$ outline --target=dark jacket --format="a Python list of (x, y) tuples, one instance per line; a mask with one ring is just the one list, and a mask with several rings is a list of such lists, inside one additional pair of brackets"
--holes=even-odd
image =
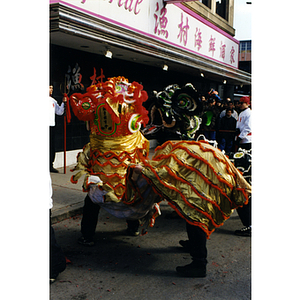
[(229, 130), (233, 131), (232, 133), (226, 132), (224, 132), (220, 131), (220, 137), (223, 138), (229, 139), (233, 139), (235, 135), (236, 126), (236, 122), (237, 122), (235, 118), (231, 116), (229, 119), (226, 115), (220, 119), (219, 128), (219, 130)]

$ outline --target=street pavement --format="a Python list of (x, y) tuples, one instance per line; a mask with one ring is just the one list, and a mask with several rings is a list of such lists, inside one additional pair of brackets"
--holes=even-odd
[(184, 220), (172, 214), (172, 209), (165, 200), (161, 204), (162, 215), (158, 217), (154, 227), (149, 229), (147, 235), (134, 237), (126, 235), (126, 220), (118, 219), (101, 209), (95, 236), (95, 247), (86, 247), (77, 243), (77, 239), (81, 236), (80, 230), (83, 202), (85, 194), (82, 190), (82, 177), (77, 184), (71, 184), (70, 179), (73, 174), (70, 170), (73, 166), (69, 166), (64, 175), (63, 168), (59, 169), (60, 173), (51, 173), (53, 192), (52, 225), (55, 231), (57, 241), (61, 246), (69, 262), (65, 270), (50, 287), (50, 300), (86, 299), (90, 300), (95, 299), (137, 299), (141, 300), (154, 299), (207, 299), (211, 300), (226, 299), (251, 299), (251, 238), (235, 236), (234, 231), (243, 227), (236, 211), (226, 223), (213, 233), (207, 243), (208, 253), (207, 278), (185, 278), (177, 275), (175, 268), (190, 263), (191, 259), (190, 255), (184, 252), (178, 241), (187, 239)]
[(51, 220), (52, 224), (59, 222), (82, 212), (83, 202), (85, 194), (82, 190), (83, 177), (79, 179), (78, 183), (76, 184), (71, 183), (70, 179), (72, 175), (76, 174), (77, 171), (71, 172), (71, 170), (76, 165), (66, 166), (66, 174), (64, 174), (64, 168), (58, 168), (59, 173), (50, 173), (52, 182), (53, 197), (52, 195), (53, 202), (53, 206), (51, 210)]

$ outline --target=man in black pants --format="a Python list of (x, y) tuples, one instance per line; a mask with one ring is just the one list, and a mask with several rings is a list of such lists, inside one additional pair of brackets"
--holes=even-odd
[(50, 224), (50, 283), (53, 283), (56, 279), (58, 275), (66, 269), (66, 259), (62, 250), (60, 246), (57, 242), (55, 236), (54, 230), (52, 226)]
[[(235, 231), (235, 234), (239, 236), (245, 236), (250, 237), (251, 235), (251, 223), (252, 225), (251, 218), (251, 200), (252, 196), (250, 195), (249, 197), (248, 204), (238, 208), (237, 211), (241, 221), (244, 226), (242, 229), (238, 230)], [(242, 148), (246, 150), (251, 150), (253, 144), (249, 143), (247, 144), (242, 144), (240, 148)], [(251, 179), (251, 169), (246, 173), (244, 172), (245, 179), (250, 183)]]
[[(235, 235), (251, 237), (252, 226), (251, 215), (251, 206), (252, 196), (250, 195), (248, 200), (248, 204), (238, 208), (237, 212), (244, 227), (240, 229), (235, 231)], [(251, 184), (251, 168), (242, 174), (244, 175), (246, 180)], [(242, 144), (240, 148), (242, 148), (246, 150), (251, 150), (253, 144), (249, 143), (247, 144)]]
[(52, 185), (51, 178), (49, 175), (49, 196), (50, 206), (49, 213), (50, 211), (49, 217), (49, 221), (50, 235), (49, 233), (50, 241), (49, 246), (50, 262), (50, 283), (53, 283), (56, 279), (59, 274), (60, 273), (64, 271), (66, 267), (66, 259), (61, 247), (60, 246), (57, 242), (55, 237), (55, 233), (53, 228), (51, 224), (51, 208), (53, 207), (52, 192)]
[[(247, 150), (252, 150), (252, 134), (251, 129), (252, 131), (251, 120), (252, 112), (250, 108), (251, 100), (249, 96), (244, 96), (240, 98), (239, 104), (239, 108), (240, 112), (239, 117), (237, 121), (237, 127), (238, 133), (237, 140), (237, 144), (236, 149), (241, 148)], [(251, 199), (249, 196), (249, 201), (247, 205), (237, 209), (238, 214), (242, 222), (245, 227), (239, 230), (235, 230), (235, 234), (241, 236), (246, 236), (251, 237)], [(250, 173), (247, 177), (247, 181), (249, 182), (249, 178), (251, 178), (251, 169)]]
[(179, 242), (187, 252), (189, 252), (192, 257), (193, 262), (185, 266), (179, 266), (175, 269), (181, 276), (190, 277), (206, 277), (207, 253), (206, 243), (207, 239), (206, 234), (200, 227), (191, 225), (186, 221), (186, 228), (189, 240), (185, 241), (181, 240)]
[[(78, 243), (79, 243), (86, 246), (92, 246), (94, 245), (94, 241), (93, 239), (95, 232), (98, 220), (98, 215), (100, 210), (100, 206), (99, 205), (92, 202), (88, 194), (84, 200), (83, 215), (81, 223), (81, 229), (82, 237), (79, 238)], [(139, 220), (126, 220), (128, 225), (127, 230), (128, 235), (137, 236), (139, 235), (138, 229), (139, 227)]]
[(238, 214), (242, 223), (245, 227), (239, 230), (237, 230), (236, 229), (235, 234), (241, 236), (246, 236), (250, 237), (251, 235), (251, 196), (249, 196), (248, 204), (244, 206), (237, 209)]

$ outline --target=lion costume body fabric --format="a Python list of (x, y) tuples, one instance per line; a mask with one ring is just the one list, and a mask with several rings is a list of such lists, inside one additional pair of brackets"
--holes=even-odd
[[(76, 184), (80, 176), (85, 175), (83, 190), (88, 193), (93, 202), (97, 203), (117, 217), (137, 219), (148, 217), (149, 225), (153, 225), (159, 209), (157, 204), (165, 199), (177, 213), (188, 222), (193, 225), (201, 227), (206, 233), (207, 237), (229, 217), (234, 209), (247, 203), (251, 187), (226, 156), (217, 149), (202, 141), (168, 141), (155, 149), (154, 157), (149, 160), (149, 142), (140, 132), (141, 124), (147, 125), (148, 119), (148, 112), (142, 105), (147, 99), (147, 93), (143, 90), (143, 86), (136, 82), (130, 83), (125, 77), (114, 77), (105, 82), (90, 86), (85, 94), (73, 94), (70, 98), (72, 108), (78, 119), (89, 122), (90, 134), (90, 141), (78, 155), (75, 169), (80, 171), (70, 179)], [(142, 170), (136, 181), (131, 179), (137, 164), (142, 166)]]

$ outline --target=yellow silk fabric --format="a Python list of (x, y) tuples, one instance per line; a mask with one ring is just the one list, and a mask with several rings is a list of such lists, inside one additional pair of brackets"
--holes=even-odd
[(153, 185), (178, 213), (192, 224), (202, 227), (208, 236), (217, 227), (221, 226), (225, 220), (229, 218), (234, 208), (241, 206), (245, 203), (246, 199), (245, 195), (251, 193), (251, 187), (226, 156), (222, 154), (219, 150), (205, 143), (197, 142), (187, 142), (180, 141), (176, 142), (167, 142), (162, 147), (158, 147), (152, 161), (142, 170), (143, 174), (150, 180)]
[(125, 151), (130, 153), (134, 152), (137, 148), (145, 148), (149, 153), (149, 141), (142, 135), (140, 131), (138, 131), (130, 135), (115, 137), (104, 136), (94, 135), (90, 134), (90, 139), (91, 149), (93, 150), (97, 149), (104, 153), (108, 151), (121, 152)]
[(90, 134), (90, 143), (86, 145), (83, 152), (79, 153), (77, 160), (77, 165), (74, 170), (82, 170), (73, 177), (76, 182), (82, 175), (86, 174), (83, 186), (84, 190), (88, 189), (86, 181), (88, 176), (93, 175), (97, 175), (103, 182), (103, 189), (110, 193), (106, 197), (107, 201), (120, 202), (125, 190), (125, 180), (127, 169), (129, 164), (138, 164), (147, 158), (149, 150), (149, 142), (139, 131), (131, 135), (116, 137), (104, 137)]
[[(86, 178), (91, 175), (98, 175), (103, 182), (103, 189), (107, 191), (106, 201), (132, 203), (127, 205), (134, 205), (137, 201), (141, 201), (140, 196), (144, 190), (126, 182), (126, 176), (129, 164), (139, 164), (143, 166), (142, 173), (144, 177), (160, 197), (156, 201), (166, 199), (169, 203), (186, 221), (203, 229), (209, 237), (212, 232), (229, 218), (234, 209), (245, 204), (251, 192), (251, 187), (241, 174), (221, 151), (204, 142), (184, 141), (170, 141), (156, 148), (152, 161), (148, 159), (148, 151), (149, 143), (138, 131), (135, 137), (105, 138), (101, 139), (91, 136), (91, 141), (78, 156), (78, 163), (75, 169), (81, 171), (73, 177), (76, 181), (81, 175), (86, 174)], [(88, 190), (85, 179), (84, 188)], [(128, 197), (123, 197), (126, 190)]]

